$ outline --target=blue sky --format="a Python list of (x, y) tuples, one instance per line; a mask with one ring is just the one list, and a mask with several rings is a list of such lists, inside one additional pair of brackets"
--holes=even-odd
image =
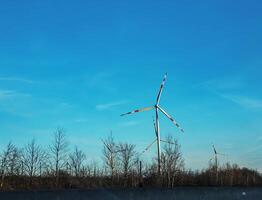
[[(205, 168), (212, 155), (211, 143), (215, 144), (219, 152), (229, 154), (220, 161), (236, 162), (243, 166), (253, 167), (262, 170), (262, 92), (261, 88), (262, 62), (262, 5), (261, 1), (145, 1), (17, 1), (0, 2), (0, 137), (0, 149), (11, 140), (20, 147), (34, 137), (42, 146), (47, 146), (51, 139), (53, 131), (60, 126), (64, 127), (71, 146), (77, 145), (85, 151), (89, 159), (101, 159), (101, 138), (107, 137), (111, 129), (117, 141), (126, 141), (135, 143), (139, 152), (154, 139), (152, 120), (153, 112), (146, 112), (122, 118), (118, 115), (131, 109), (153, 105), (164, 73), (168, 71), (168, 78), (160, 104), (186, 129), (183, 135), (162, 115), (161, 124), (162, 138), (171, 133), (181, 144), (187, 168)], [(143, 157), (149, 159), (156, 154), (154, 148)]]

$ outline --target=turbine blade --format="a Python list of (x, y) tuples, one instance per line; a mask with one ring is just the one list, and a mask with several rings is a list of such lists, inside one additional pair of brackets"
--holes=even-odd
[(214, 143), (212, 146), (215, 154), (217, 154), (217, 152), (215, 148)]
[(160, 141), (166, 143), (174, 145), (176, 143), (166, 141), (161, 139)]
[(162, 91), (166, 81), (167, 77), (167, 72), (164, 76), (163, 80), (160, 87), (159, 93), (158, 93), (156, 105), (158, 105), (161, 97)]
[(184, 131), (176, 121), (165, 111), (160, 107), (158, 106), (157, 108), (171, 120), (177, 127), (181, 132), (185, 132)]
[(153, 105), (152, 107), (148, 107), (140, 109), (134, 110), (133, 111), (122, 114), (119, 116), (123, 116), (135, 113), (140, 112), (151, 110), (155, 108)]
[(144, 154), (144, 153), (150, 149), (153, 144), (158, 140), (156, 139), (146, 147), (140, 155)]

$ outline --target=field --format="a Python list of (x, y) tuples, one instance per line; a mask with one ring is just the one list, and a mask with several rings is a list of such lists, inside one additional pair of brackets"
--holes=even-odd
[(5, 192), (0, 192), (0, 199), (3, 200), (69, 200), (85, 200), (89, 199), (98, 200), (116, 200), (120, 199), (129, 200), (152, 200), (163, 199), (186, 200), (250, 200), (262, 200), (262, 188), (256, 187), (252, 188), (242, 187), (218, 187), (220, 188), (212, 187), (181, 187), (174, 189), (160, 189), (156, 188), (140, 189), (105, 189), (83, 190), (67, 190), (45, 191), (27, 191)]

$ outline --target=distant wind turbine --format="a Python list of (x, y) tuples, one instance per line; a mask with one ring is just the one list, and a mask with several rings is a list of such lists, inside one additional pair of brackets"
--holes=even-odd
[(218, 155), (225, 156), (227, 155), (225, 154), (218, 153), (213, 143), (212, 147), (214, 152), (214, 158), (211, 158), (210, 161), (214, 160), (215, 161), (215, 165), (217, 168), (218, 164)]
[(218, 179), (218, 156), (226, 156), (226, 154), (224, 154), (218, 153), (213, 143), (212, 146), (214, 153), (214, 158), (211, 158), (210, 161), (214, 160), (215, 164), (216, 176), (216, 182)]
[[(152, 110), (154, 109), (155, 110), (155, 114), (156, 122), (154, 126), (155, 128), (155, 132), (157, 137), (156, 142), (157, 140), (158, 159), (158, 172), (160, 175), (161, 167), (161, 163), (160, 159), (161, 153), (160, 141), (161, 141), (160, 137), (160, 133), (159, 116), (159, 111), (160, 111), (176, 125), (178, 129), (182, 132), (184, 132), (184, 131), (176, 121), (162, 108), (159, 105), (162, 92), (167, 78), (167, 74), (165, 74), (157, 96), (156, 103), (154, 106), (144, 108), (135, 110), (121, 115), (122, 116), (123, 116), (140, 112)], [(155, 141), (149, 145), (147, 149), (149, 149), (155, 142)]]

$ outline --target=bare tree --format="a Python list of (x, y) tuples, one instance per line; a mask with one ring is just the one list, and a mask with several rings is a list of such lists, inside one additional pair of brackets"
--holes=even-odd
[(76, 147), (75, 148), (74, 152), (70, 154), (69, 158), (71, 167), (73, 168), (73, 169), (74, 174), (77, 178), (80, 174), (81, 169), (83, 169), (83, 163), (86, 158), (86, 156), (84, 152), (80, 150)]
[(135, 150), (135, 145), (126, 143), (119, 143), (119, 147), (118, 145), (119, 150), (120, 160), (121, 164), (120, 164), (122, 169), (122, 173), (123, 173), (126, 178), (127, 176), (130, 171), (131, 167), (133, 167), (135, 163), (137, 154)]
[(54, 133), (54, 139), (52, 144), (50, 147), (51, 154), (53, 161), (53, 168), (55, 172), (56, 182), (56, 187), (58, 186), (59, 182), (59, 173), (66, 164), (67, 158), (68, 142), (67, 143), (65, 132), (63, 128), (57, 128), (55, 132)]
[(6, 176), (10, 161), (12, 155), (15, 149), (15, 147), (10, 141), (7, 146), (5, 151), (2, 153), (1, 158), (1, 164), (0, 168), (1, 172), (1, 182), (0, 187), (2, 188), (4, 186), (4, 182), (5, 176)]
[(14, 146), (13, 150), (10, 155), (9, 161), (8, 174), (11, 175), (19, 175), (20, 171), (21, 159), (22, 155), (22, 151), (16, 147)]
[(103, 158), (105, 163), (105, 167), (108, 168), (109, 168), (112, 181), (113, 181), (114, 177), (115, 177), (118, 165), (117, 152), (118, 154), (118, 148), (111, 133), (109, 137), (102, 141), (104, 145), (103, 150)]
[(181, 148), (181, 147), (178, 143), (178, 141), (171, 136), (169, 136), (166, 138), (166, 142), (163, 148), (163, 152), (161, 157), (162, 165), (162, 172), (166, 179), (168, 188), (169, 187), (173, 187), (174, 185), (175, 178), (176, 174), (184, 168), (184, 161), (182, 157)]
[(31, 185), (32, 183), (32, 177), (33, 177), (39, 174), (41, 166), (41, 162), (44, 163), (45, 161), (45, 153), (42, 148), (38, 145), (37, 145), (35, 140), (34, 139), (26, 145), (23, 150), (23, 155), (22, 153), (24, 169), (26, 173), (29, 176), (30, 180)]

